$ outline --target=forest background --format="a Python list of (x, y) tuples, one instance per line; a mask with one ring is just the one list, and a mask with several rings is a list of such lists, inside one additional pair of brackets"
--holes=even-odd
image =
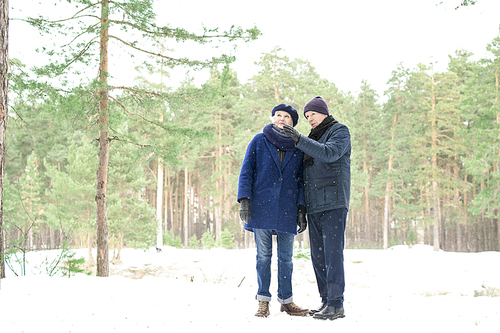
[[(218, 246), (245, 248), (253, 245), (251, 234), (243, 231), (236, 200), (238, 173), (248, 142), (269, 122), (270, 110), (279, 103), (291, 104), (301, 113), (306, 102), (318, 94), (326, 100), (334, 117), (349, 127), (352, 135), (352, 191), (346, 238), (347, 248), (386, 248), (391, 245), (425, 243), (448, 251), (500, 251), (500, 231), (498, 217), (500, 202), (500, 79), (500, 35), (486, 46), (488, 57), (472, 61), (472, 53), (461, 49), (450, 55), (447, 69), (438, 72), (431, 61), (410, 68), (400, 65), (393, 69), (383, 96), (379, 96), (367, 81), (362, 82), (358, 93), (343, 92), (332, 82), (322, 77), (306, 58), (288, 58), (286, 51), (277, 46), (262, 54), (256, 62), (258, 72), (243, 84), (231, 63), (234, 59), (222, 57), (206, 63), (191, 61), (188, 66), (209, 71), (208, 79), (198, 86), (191, 75), (175, 86), (167, 86), (169, 71), (175, 65), (164, 57), (145, 60), (136, 70), (136, 79), (132, 87), (115, 86), (117, 92), (109, 94), (109, 160), (107, 206), (110, 246), (117, 260), (122, 247), (143, 247), (167, 245), (192, 248)], [(64, 76), (53, 74), (69, 63), (54, 63), (33, 69), (24, 67), (22, 59), (11, 58), (10, 64), (9, 116), (4, 183), (4, 245), (7, 257), (34, 250), (68, 247), (90, 249), (96, 246), (96, 168), (98, 164), (100, 127), (100, 86), (89, 73), (96, 73), (96, 65), (89, 60), (73, 64), (74, 73)], [(161, 39), (155, 39), (156, 56), (170, 52)], [(305, 136), (310, 130), (302, 117), (297, 128)], [(49, 56), (56, 56), (54, 49), (45, 49)], [(297, 238), (307, 243), (307, 232)]]

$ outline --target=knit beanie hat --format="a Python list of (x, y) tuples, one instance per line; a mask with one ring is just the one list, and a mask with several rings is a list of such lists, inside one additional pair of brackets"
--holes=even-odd
[(328, 116), (329, 116), (329, 110), (327, 105), (325, 101), (319, 96), (317, 96), (309, 101), (305, 106), (304, 109), (304, 116), (307, 111), (313, 111), (324, 114)]
[(290, 105), (282, 104), (278, 104), (280, 105), (275, 106), (272, 111), (272, 116), (274, 116), (277, 110), (278, 111), (284, 111), (288, 113), (289, 113), (292, 118), (293, 123), (293, 127), (295, 127), (297, 125), (299, 117), (298, 114), (297, 110)]

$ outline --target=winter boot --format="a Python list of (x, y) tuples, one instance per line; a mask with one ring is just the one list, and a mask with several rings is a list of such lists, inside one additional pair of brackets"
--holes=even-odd
[(308, 314), (309, 312), (309, 310), (307, 309), (303, 309), (298, 306), (292, 302), (287, 304), (282, 304), (281, 307), (280, 311), (283, 312), (285, 312), (290, 315), (295, 316), (304, 316)]
[(269, 308), (269, 302), (263, 301), (259, 301), (259, 306), (258, 310), (255, 314), (256, 317), (268, 317), (270, 313)]
[(315, 315), (314, 314), (322, 311), (327, 307), (327, 303), (325, 302), (324, 304), (323, 302), (319, 308), (310, 310), (309, 314), (311, 315)]
[(328, 306), (320, 312), (315, 313), (312, 317), (316, 319), (327, 320), (325, 319), (333, 320), (345, 317), (344, 313), (344, 309), (332, 306)]

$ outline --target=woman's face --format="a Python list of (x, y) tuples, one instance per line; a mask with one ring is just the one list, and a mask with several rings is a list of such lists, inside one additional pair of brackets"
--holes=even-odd
[(290, 126), (293, 126), (293, 122), (292, 118), (288, 112), (283, 111), (279, 110), (281, 111), (276, 111), (274, 116), (273, 117), (273, 124), (281, 129), (283, 129), (283, 125), (286, 124)]

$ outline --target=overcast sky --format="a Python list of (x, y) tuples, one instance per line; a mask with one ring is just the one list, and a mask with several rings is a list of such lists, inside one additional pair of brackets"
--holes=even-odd
[[(243, 83), (257, 73), (258, 69), (254, 64), (263, 53), (270, 52), (274, 46), (280, 46), (290, 59), (301, 58), (309, 60), (321, 76), (336, 84), (341, 91), (357, 93), (362, 80), (366, 80), (381, 96), (386, 88), (386, 83), (399, 62), (410, 69), (420, 62), (426, 64), (437, 62), (434, 68), (438, 70), (446, 70), (448, 56), (458, 49), (464, 49), (474, 53), (476, 60), (486, 55), (486, 45), (499, 35), (500, 13), (500, 0), (478, 0), (477, 5), (455, 9), (460, 0), (311, 0), (305, 1), (259, 0), (245, 1), (223, 0), (157, 0), (155, 6), (157, 10), (159, 24), (195, 30), (202, 26), (228, 28), (233, 25), (249, 28), (256, 26), (264, 33), (257, 41), (239, 45), (235, 54), (238, 60), (233, 66)], [(20, 21), (10, 21), (10, 56), (19, 58), (28, 64), (37, 57), (33, 50), (38, 37)], [(24, 0), (10, 0), (11, 17), (32, 15), (30, 2), (38, 5), (42, 1)], [(182, 52), (183, 45), (175, 46), (175, 52)], [(197, 74), (202, 81), (205, 74)], [(43, 0), (44, 4), (52, 1)]]

